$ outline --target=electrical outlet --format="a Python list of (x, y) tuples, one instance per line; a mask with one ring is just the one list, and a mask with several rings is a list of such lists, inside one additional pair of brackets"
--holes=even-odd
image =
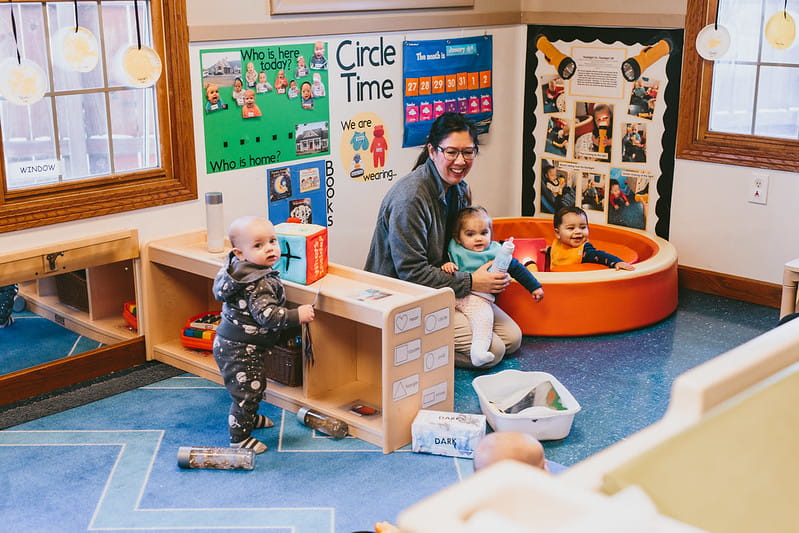
[(767, 204), (768, 187), (769, 175), (762, 173), (754, 173), (752, 176), (752, 180), (750, 188), (749, 201), (750, 203), (763, 204)]

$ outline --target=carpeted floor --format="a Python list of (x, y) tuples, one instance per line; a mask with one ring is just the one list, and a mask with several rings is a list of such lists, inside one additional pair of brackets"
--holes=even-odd
[[(251, 472), (181, 470), (176, 463), (177, 448), (186, 445), (210, 446), (225, 445), (228, 395), (220, 385), (150, 362), (148, 368), (78, 387), (0, 411), (0, 422), (22, 421), (0, 432), (0, 515), (14, 530), (32, 532), (104, 530), (191, 531), (346, 532), (372, 530), (376, 520), (395, 521), (400, 510), (472, 473), (471, 460), (416, 454), (405, 449), (386, 455), (374, 446), (353, 438), (334, 441), (299, 424), (293, 414), (265, 403), (260, 411), (276, 420), (276, 428), (257, 431), (269, 448)], [(681, 292), (678, 312), (660, 323), (637, 331), (589, 338), (526, 338), (522, 351), (491, 372), (512, 368), (553, 373), (582, 404), (568, 438), (544, 443), (548, 459), (567, 467), (661, 418), (666, 409), (671, 381), (682, 372), (762, 333), (777, 324), (778, 310), (692, 292)], [(481, 412), (470, 381), (480, 373), (456, 369), (455, 410), (461, 412)], [(44, 416), (29, 419), (21, 415), (45, 405)], [(130, 387), (134, 377), (150, 382)], [(156, 372), (175, 372), (175, 376), (157, 376)], [(123, 391), (97, 400), (115, 389)]]
[(12, 314), (14, 322), (11, 326), (0, 329), (0, 348), (2, 352), (0, 359), (0, 374), (6, 374), (65, 357), (81, 353), (101, 347), (101, 343), (73, 332), (27, 310)]

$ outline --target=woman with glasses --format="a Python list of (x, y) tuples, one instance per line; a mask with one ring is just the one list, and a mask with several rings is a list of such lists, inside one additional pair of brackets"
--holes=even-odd
[[(507, 274), (487, 272), (490, 262), (471, 273), (456, 271), (452, 275), (439, 268), (449, 260), (447, 249), (459, 211), (471, 204), (471, 192), (465, 180), (478, 153), (477, 129), (469, 119), (459, 113), (444, 113), (433, 123), (426, 143), (411, 173), (399, 179), (387, 193), (381, 204), (364, 270), (435, 288), (451, 287), (457, 299), (475, 291), (497, 294), (506, 288), (510, 279)], [(499, 363), (506, 354), (516, 351), (521, 345), (522, 334), (518, 325), (494, 304), (494, 334), (489, 350), (495, 358), (479, 368), (489, 368)], [(472, 334), (468, 320), (463, 313), (455, 310), (453, 319), (454, 327), (455, 365), (461, 367), (474, 368), (470, 356)]]

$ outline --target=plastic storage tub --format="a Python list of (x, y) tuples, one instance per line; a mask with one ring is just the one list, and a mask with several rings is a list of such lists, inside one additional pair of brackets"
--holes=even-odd
[[(564, 438), (569, 434), (575, 414), (581, 410), (580, 405), (568, 390), (553, 375), (543, 372), (528, 372), (510, 369), (493, 374), (482, 375), (475, 378), (472, 383), (479, 399), (481, 409), (491, 427), (496, 431), (519, 431), (530, 434), (539, 440), (556, 440)], [(560, 397), (564, 410), (556, 410), (545, 407), (534, 407), (527, 411), (513, 414), (503, 413), (494, 405), (516, 393), (528, 391), (546, 381), (550, 381), (554, 389)]]

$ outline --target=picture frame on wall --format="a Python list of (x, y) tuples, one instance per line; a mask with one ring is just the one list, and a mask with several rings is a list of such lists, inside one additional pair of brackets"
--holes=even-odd
[(382, 0), (378, 3), (371, 0), (269, 0), (269, 14), (276, 15), (351, 12), (399, 10), (474, 7), (474, 0)]

